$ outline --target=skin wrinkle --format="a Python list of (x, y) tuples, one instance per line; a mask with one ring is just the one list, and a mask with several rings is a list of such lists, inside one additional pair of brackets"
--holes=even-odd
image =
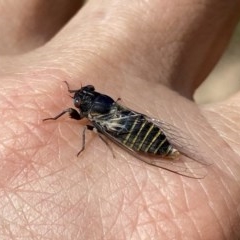
[[(236, 130), (237, 124), (235, 124), (233, 120), (230, 120), (232, 119), (228, 117), (223, 114), (221, 114), (221, 112), (217, 114), (221, 117), (221, 118), (225, 120), (226, 121), (222, 121), (225, 123), (224, 128), (228, 127), (226, 128), (229, 128), (226, 130), (230, 130), (229, 129), (233, 131), (231, 132), (235, 132)], [(221, 133), (219, 134), (224, 134), (224, 132), (222, 131), (218, 131)], [(234, 124), (236, 126), (230, 126)], [(229, 125), (226, 124), (230, 123), (229, 124)], [(227, 132), (229, 131), (224, 131)]]
[[(174, 224), (172, 220), (167, 219), (164, 224), (163, 222), (161, 226), (161, 230), (163, 234), (164, 235), (167, 237), (165, 239), (181, 239), (180, 233), (179, 233), (178, 229), (175, 229), (175, 222)], [(162, 234), (159, 235), (162, 236)]]
[[(238, 197), (236, 196), (232, 196), (231, 192), (228, 190), (230, 190), (229, 186), (226, 186), (226, 183), (224, 183), (223, 179), (220, 179), (223, 186), (227, 193), (228, 191), (230, 197), (231, 196), (228, 201), (226, 199), (226, 202), (229, 202), (229, 200), (232, 201), (233, 205), (232, 203), (233, 206), (237, 204), (238, 203), (236, 198)], [(230, 204), (226, 204), (227, 206)], [(234, 207), (231, 208), (234, 209)]]
[[(122, 191), (124, 192), (124, 196), (120, 211), (120, 213), (118, 219), (121, 223), (123, 222), (123, 228), (127, 230), (128, 228), (129, 229), (127, 232), (131, 234), (133, 234), (133, 228), (135, 224), (133, 223), (137, 221), (136, 220), (137, 215), (133, 213), (129, 216), (129, 212), (128, 212), (130, 208), (138, 198), (134, 197), (132, 200), (128, 197), (127, 199), (127, 196), (129, 192), (128, 183)], [(136, 209), (135, 207), (131, 209), (131, 213), (133, 211), (135, 212)], [(127, 223), (125, 220), (124, 222), (122, 221), (126, 218), (128, 219)], [(133, 220), (133, 215), (134, 217), (134, 222)], [(130, 226), (129, 223), (132, 223)], [(129, 225), (126, 226), (126, 224), (127, 224)], [(130, 178), (130, 176), (127, 177)], [(127, 229), (125, 228), (127, 227)], [(128, 231), (130, 230), (130, 232)], [(131, 184), (132, 186), (132, 183)]]
[[(221, 226), (221, 222), (220, 224), (221, 219), (217, 218), (216, 215), (216, 211), (213, 206), (214, 206), (210, 200), (208, 205), (212, 211), (212, 215), (215, 219), (214, 218), (214, 222), (218, 222), (219, 224), (219, 226)], [(208, 189), (206, 189), (203, 185), (202, 187), (205, 192), (206, 196), (209, 196)], [(223, 232), (223, 228), (221, 227), (217, 228), (220, 230), (217, 230)]]
[[(158, 225), (158, 221), (155, 217), (156, 221), (155, 219), (157, 225)], [(172, 205), (170, 204), (168, 204), (168, 207)], [(169, 219), (171, 221), (172, 221), (170, 217)], [(174, 223), (174, 222), (175, 221), (171, 222)], [(160, 221), (162, 221), (161, 219)], [(173, 211), (173, 210), (172, 209), (172, 211)], [(173, 214), (172, 213), (172, 215), (173, 215)], [(177, 226), (176, 225), (176, 227), (177, 227)], [(162, 230), (163, 230), (163, 229), (162, 228)]]
[[(198, 224), (196, 221), (192, 220), (190, 216), (191, 216), (191, 212), (194, 210), (191, 208), (190, 207), (189, 203), (190, 204), (188, 200), (188, 196), (186, 190), (187, 189), (183, 187), (184, 194), (186, 201), (186, 208), (187, 208), (189, 212), (188, 216), (190, 221), (192, 221), (193, 225), (194, 223), (195, 229), (196, 229), (198, 234), (200, 234)], [(201, 182), (199, 181), (200, 182), (200, 186), (202, 186)], [(207, 195), (206, 193), (206, 197), (207, 199)], [(195, 209), (197, 209), (196, 206)]]
[[(1, 170), (2, 172), (1, 177), (2, 175), (1, 182), (2, 185), (7, 184), (11, 185), (11, 184), (17, 176), (18, 177), (29, 165), (30, 167), (29, 163), (26, 163), (26, 164), (23, 162), (16, 164), (16, 162), (11, 160), (13, 159), (11, 158), (21, 159), (25, 157), (25, 156), (19, 153), (13, 153), (15, 154), (11, 154), (8, 158), (6, 158), (5, 164), (2, 168)], [(11, 169), (11, 171), (8, 170)], [(26, 174), (25, 171), (24, 173)]]
[[(218, 129), (218, 127), (219, 123), (216, 124), (216, 128), (221, 136), (225, 139), (226, 142), (230, 144), (231, 142), (234, 143), (234, 141), (237, 145), (238, 141), (236, 140), (237, 141), (233, 140), (236, 138), (237, 140), (238, 135), (236, 129), (237, 131), (237, 126), (231, 118), (226, 116), (220, 111), (218, 111), (218, 115), (224, 120), (221, 121), (222, 125), (221, 128), (223, 129)], [(223, 133), (229, 133), (229, 130), (233, 130), (231, 131), (234, 135), (234, 137), (233, 139), (229, 139), (226, 134)], [(238, 146), (234, 147), (234, 145), (229, 146), (237, 153), (238, 152), (237, 147)], [(233, 110), (232, 114), (232, 116), (234, 112)], [(236, 126), (231, 126), (234, 124)], [(213, 112), (211, 111), (211, 113), (215, 113)], [(226, 109), (222, 110), (225, 111), (225, 110)], [(237, 112), (236, 115), (237, 117)]]
[[(152, 212), (152, 216), (156, 218), (154, 219), (159, 219), (159, 221), (161, 216), (163, 219), (168, 218), (167, 214), (169, 211), (169, 207), (168, 202), (163, 198), (165, 198), (164, 194), (161, 194), (161, 198), (163, 200), (159, 201), (161, 200), (158, 201), (158, 198), (160, 198), (160, 196), (157, 197), (156, 200), (157, 202), (154, 201), (149, 207)], [(155, 195), (158, 189), (158, 188), (154, 191), (153, 189), (151, 192), (153, 196)], [(146, 193), (144, 197), (147, 198), (147, 197)], [(161, 208), (160, 206), (161, 204)], [(148, 203), (149, 205), (149, 202)]]
[(221, 219), (218, 218), (214, 209), (213, 209), (211, 204), (208, 205), (212, 208), (213, 211), (212, 211), (215, 217), (215, 221), (217, 221), (219, 226), (219, 228), (221, 232), (220, 233), (222, 237), (224, 237), (225, 240), (226, 236), (225, 234), (223, 225), (221, 223)]
[[(61, 139), (62, 140), (65, 142), (61, 145), (66, 145), (64, 144), (71, 146), (69, 147), (74, 148), (74, 143), (75, 142), (71, 143), (71, 139), (67, 138), (67, 136), (62, 133), (61, 127), (62, 126), (58, 125), (58, 129), (57, 134), (58, 132)], [(74, 135), (76, 136), (77, 135), (75, 131), (74, 133), (74, 130), (70, 128), (67, 129), (71, 131), (69, 132), (74, 134), (71, 135), (75, 136)], [(60, 154), (60, 148), (59, 150), (59, 156)], [(53, 140), (54, 142), (54, 137)]]
[[(225, 216), (223, 213), (221, 217), (221, 215), (219, 215), (218, 211), (215, 211), (216, 217), (218, 219), (220, 219), (219, 224), (220, 224), (222, 229), (223, 229), (223, 232), (226, 239), (228, 235), (229, 237), (229, 234), (227, 234), (226, 229), (227, 226), (228, 228), (230, 220), (228, 216)], [(226, 204), (222, 204), (222, 207), (223, 205), (226, 210), (227, 208), (227, 204), (226, 200), (224, 196), (222, 196), (221, 200)]]
[[(233, 141), (232, 139), (228, 138), (227, 134), (221, 133), (220, 132), (220, 136), (224, 138), (224, 140), (225, 138), (227, 142), (237, 144), (235, 145), (239, 145), (239, 142)], [(239, 151), (237, 149), (231, 148), (236, 154), (239, 154)]]
[[(112, 191), (111, 190), (111, 192), (112, 192)], [(103, 226), (104, 226), (104, 225), (103, 224)]]
[[(144, 189), (141, 189), (140, 186), (138, 182), (135, 178), (135, 174), (133, 172), (133, 178), (135, 182), (136, 186), (138, 186), (139, 193), (140, 194), (136, 196), (136, 199), (138, 199), (140, 195), (141, 197), (142, 195), (143, 203), (145, 203), (146, 207), (148, 205), (150, 205), (146, 203), (146, 200), (143, 194), (144, 194)], [(149, 218), (151, 218), (147, 221), (150, 221), (154, 223), (154, 219), (152, 215), (151, 214), (148, 209), (144, 209), (147, 211), (143, 211), (147, 213), (148, 217)], [(138, 220), (136, 223), (136, 226), (138, 222), (139, 224), (139, 217)], [(133, 170), (131, 167), (130, 169), (133, 171)]]
[[(225, 232), (225, 236), (227, 237), (228, 236), (233, 236), (233, 234), (234, 228), (233, 230), (231, 222), (233, 222), (232, 219), (233, 221), (233, 216), (232, 218), (229, 214), (229, 217), (228, 215), (226, 219), (225, 216), (222, 216), (224, 220), (224, 223), (221, 225), (228, 226), (224, 228)], [(228, 202), (226, 198), (226, 200), (224, 199), (226, 203), (226, 207), (228, 211), (232, 211), (231, 210), (230, 206), (228, 207), (227, 203), (229, 203), (229, 200)]]
[(189, 224), (188, 219), (187, 222), (184, 216), (183, 220), (184, 218), (184, 221), (179, 221), (178, 219), (174, 219), (174, 221), (179, 231), (179, 235), (181, 235), (185, 237), (185, 238), (187, 237), (195, 239), (198, 239), (199, 235), (197, 234), (196, 233), (193, 237), (190, 232), (187, 232), (182, 229), (181, 224), (185, 223), (191, 230), (192, 232), (192, 225)]
[(101, 225), (101, 231), (102, 229), (101, 236), (104, 237), (105, 235), (104, 222), (104, 218), (102, 213), (101, 202), (99, 198), (98, 200), (100, 201), (98, 202), (99, 206), (100, 218), (103, 220), (99, 222), (102, 222), (100, 223)]
[[(221, 130), (217, 127), (220, 126), (218, 122), (219, 122), (219, 120), (216, 124), (215, 130), (216, 129), (221, 135)], [(221, 120), (221, 123), (223, 123), (221, 126), (221, 128), (225, 128), (225, 122)], [(228, 166), (226, 166), (226, 164), (229, 164), (229, 162), (225, 162), (227, 163), (225, 164), (225, 168), (228, 168)], [(219, 112), (220, 112), (222, 111), (218, 111), (217, 110), (218, 114), (215, 115), (214, 113), (215, 116), (220, 115)], [(234, 174), (234, 177), (238, 179), (236, 174)], [(230, 145), (228, 143), (230, 142), (226, 141), (227, 144)], [(224, 131), (227, 132), (229, 131)], [(219, 119), (221, 119), (220, 117)], [(232, 169), (234, 169), (233, 167)], [(208, 118), (208, 115), (207, 116)]]
[(154, 215), (153, 214), (154, 212), (151, 213), (151, 208), (154, 207), (155, 207), (156, 203), (147, 200), (146, 196), (144, 196), (144, 191), (141, 192), (143, 192), (142, 195), (142, 196), (144, 200), (145, 206), (149, 206), (149, 208), (147, 209), (143, 207), (148, 216), (149, 220), (144, 221), (143, 224), (148, 223), (152, 222), (150, 223), (154, 224), (156, 219)]
[[(111, 233), (115, 226), (115, 224), (116, 226), (119, 219), (117, 216), (116, 216), (114, 220), (115, 221), (112, 221), (111, 225), (108, 225), (108, 231), (104, 233), (104, 236), (108, 237), (106, 236), (111, 236)], [(123, 202), (123, 199), (120, 205), (121, 207), (123, 203)], [(119, 215), (120, 213), (120, 208), (118, 211)]]
[[(24, 226), (25, 229), (27, 229), (31, 236), (32, 235), (33, 237), (33, 225), (31, 223), (33, 222), (29, 221), (31, 219), (27, 219), (26, 214), (25, 216), (24, 211), (20, 211), (22, 212), (19, 215), (19, 219), (24, 219), (26, 221), (24, 221), (26, 224), (27, 225), (23, 224), (21, 225)], [(33, 209), (35, 214), (36, 214), (37, 212), (38, 216), (40, 216), (43, 214), (34, 207), (36, 206), (32, 206), (30, 205), (22, 199), (19, 195), (17, 195), (26, 205), (28, 208), (29, 210), (29, 207)], [(22, 217), (23, 215), (23, 218)]]
[[(102, 223), (103, 235), (104, 236), (106, 236), (111, 230), (112, 226), (107, 223), (109, 222), (105, 222), (104, 219), (106, 219), (106, 214), (107, 215), (108, 215), (107, 217), (110, 217), (112, 213), (110, 215), (110, 213), (109, 209), (107, 214), (105, 212), (104, 214), (102, 213), (106, 211), (106, 209), (101, 207), (101, 202), (99, 199), (100, 213), (101, 217), (103, 221)], [(111, 210), (113, 206), (115, 209), (114, 203), (110, 203), (112, 202), (106, 200), (108, 206), (109, 205), (111, 206)], [(115, 221), (116, 223), (116, 217), (112, 224), (113, 226)], [(109, 177), (108, 179), (110, 179)]]
[[(14, 216), (18, 218), (19, 222), (22, 222), (24, 219), (23, 217), (22, 219), (22, 213), (21, 215), (17, 208), (16, 207), (16, 211), (15, 212), (17, 216)], [(12, 202), (12, 198), (7, 195), (6, 195), (8, 198), (9, 202), (13, 209), (15, 209), (15, 205), (13, 201)], [(23, 222), (26, 223), (23, 225), (27, 224), (28, 226), (28, 221)], [(28, 231), (30, 234), (31, 236), (31, 233), (32, 232)], [(15, 221), (12, 222), (15, 223)], [(15, 220), (14, 218), (13, 220)], [(26, 217), (25, 219), (26, 220)]]

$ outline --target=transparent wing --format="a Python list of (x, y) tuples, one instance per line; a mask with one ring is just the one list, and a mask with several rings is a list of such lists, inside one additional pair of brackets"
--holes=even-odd
[(178, 128), (172, 125), (162, 121), (145, 116), (147, 120), (153, 123), (157, 126), (162, 130), (173, 147), (178, 150), (181, 154), (194, 160), (204, 165), (211, 165), (211, 163), (208, 159), (204, 159), (202, 154), (197, 143), (194, 139), (189, 136), (189, 134)]
[[(203, 159), (197, 146), (184, 132), (173, 126), (167, 123), (157, 120), (136, 112), (132, 111), (130, 115), (119, 114), (116, 118), (109, 119), (109, 126), (118, 126), (116, 129), (112, 127), (111, 131), (106, 131), (100, 124), (94, 123), (96, 127), (101, 133), (121, 147), (125, 149), (140, 160), (145, 162), (150, 165), (164, 169), (185, 176), (193, 178), (203, 178), (206, 176), (207, 172), (206, 166), (209, 164)], [(135, 151), (128, 145), (123, 144), (118, 137), (120, 135), (127, 135), (130, 131), (134, 134), (130, 128), (131, 127), (126, 127), (126, 120), (127, 122), (127, 126), (131, 126), (134, 124), (141, 124), (146, 120), (152, 123), (163, 131), (171, 145), (178, 150), (182, 154), (176, 158), (164, 158), (158, 155), (146, 154)]]

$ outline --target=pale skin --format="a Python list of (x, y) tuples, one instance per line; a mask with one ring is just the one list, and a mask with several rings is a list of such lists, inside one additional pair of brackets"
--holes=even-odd
[[(0, 239), (202, 239), (240, 239), (240, 175), (239, 126), (240, 94), (238, 93), (220, 103), (203, 106), (198, 106), (190, 100), (196, 87), (204, 80), (221, 55), (239, 18), (240, 1), (211, 0), (193, 1), (187, 0), (175, 1), (128, 1), (128, 4), (116, 0), (90, 1), (63, 27), (65, 23), (81, 5), (78, 1), (51, 1), (55, 4), (40, 4), (41, 0), (18, 2), (12, 0), (7, 2), (1, 1), (0, 75), (1, 128), (0, 139), (0, 166), (1, 200)], [(56, 121), (42, 122), (42, 119), (55, 116), (63, 110), (74, 106), (63, 81), (67, 81), (71, 88), (75, 89), (87, 84), (94, 85), (97, 90), (107, 94), (116, 99), (120, 97), (127, 106), (158, 119), (162, 119), (179, 128), (198, 142), (198, 150), (207, 161), (212, 163), (205, 178), (200, 180), (192, 179), (146, 165), (119, 147), (113, 146), (116, 158), (113, 158), (111, 151), (94, 133), (87, 133), (86, 149), (77, 159), (76, 155), (81, 147), (81, 134), (86, 120), (76, 121), (64, 116)]]

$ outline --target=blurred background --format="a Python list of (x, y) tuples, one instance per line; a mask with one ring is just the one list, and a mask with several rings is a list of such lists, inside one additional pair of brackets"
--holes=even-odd
[(199, 87), (195, 93), (194, 98), (197, 103), (201, 104), (220, 101), (223, 100), (237, 92), (240, 88), (240, 23), (239, 23), (232, 38), (228, 47), (220, 60), (211, 73), (207, 78), (203, 84)]

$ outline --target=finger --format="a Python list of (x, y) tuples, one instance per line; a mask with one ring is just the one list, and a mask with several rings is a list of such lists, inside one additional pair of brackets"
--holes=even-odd
[[(196, 88), (205, 78), (221, 55), (235, 26), (238, 19), (239, 11), (239, 1), (230, 2), (211, 0), (210, 2), (206, 0), (200, 5), (196, 2), (190, 2), (183, 0), (180, 6), (174, 1), (152, 1), (145, 3), (139, 4), (135, 1), (130, 3), (126, 6), (121, 2), (115, 2), (103, 1), (101, 6), (95, 5), (95, 1), (90, 1), (88, 4), (61, 33), (50, 46), (49, 51), (55, 46), (58, 52), (57, 53), (62, 60), (67, 62), (72, 61), (76, 64), (73, 68), (68, 67), (68, 72), (74, 73), (78, 74), (76, 70), (85, 67), (85, 63), (91, 61), (95, 71), (104, 69), (108, 69), (108, 72), (118, 70), (124, 74), (118, 78), (124, 79), (124, 76), (130, 75), (152, 82), (162, 83), (181, 93), (183, 96), (192, 97), (193, 92)], [(59, 51), (59, 48), (64, 49), (64, 51)]]
[(0, 26), (1, 35), (0, 44), (0, 54), (6, 55), (11, 54), (19, 54), (33, 49), (42, 45), (52, 37), (73, 15), (79, 8), (82, 5), (83, 1), (75, 0), (71, 1), (63, 0), (45, 1), (37, 0), (33, 1), (23, 0), (22, 2), (11, 0), (9, 1), (1, 1), (0, 4), (1, 19)]
[[(89, 78), (94, 79), (105, 70), (104, 81), (112, 81), (112, 74), (118, 69), (118, 75), (116, 80), (123, 81), (126, 76), (133, 76), (149, 82), (162, 83), (178, 91), (183, 95), (191, 98), (194, 90), (204, 79), (220, 55), (226, 43), (237, 20), (239, 7), (238, 2), (222, 2), (211, 0), (211, 6), (209, 4), (199, 6), (195, 1), (187, 4), (187, 0), (183, 0), (180, 6), (173, 2), (153, 1), (143, 4), (136, 2), (129, 3), (127, 7), (120, 2), (103, 1), (100, 7), (94, 1), (90, 1), (60, 34), (39, 53), (44, 58), (44, 64), (52, 67), (53, 57), (59, 60), (53, 62), (66, 73), (78, 79), (80, 74), (89, 75)], [(212, 12), (212, 4), (218, 10)], [(145, 16), (140, 21), (138, 16)], [(72, 67), (67, 63), (73, 62)], [(225, 35), (220, 37), (220, 33)], [(96, 72), (96, 76), (91, 75)]]

